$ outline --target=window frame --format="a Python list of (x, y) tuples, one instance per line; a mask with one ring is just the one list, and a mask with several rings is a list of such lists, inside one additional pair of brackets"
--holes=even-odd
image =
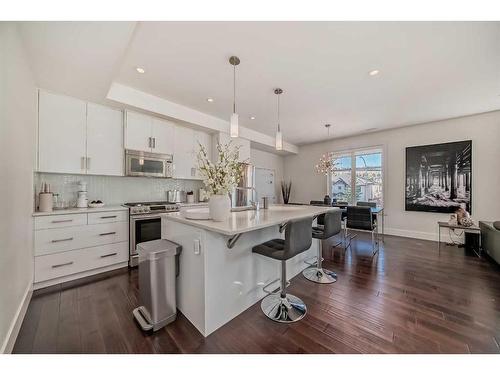
[[(335, 157), (342, 157), (351, 156), (351, 181), (353, 181), (354, 191), (356, 191), (356, 156), (368, 153), (372, 151), (376, 152), (381, 151), (381, 164), (382, 186), (382, 198), (383, 206), (387, 205), (385, 200), (387, 183), (386, 180), (387, 173), (386, 172), (386, 162), (387, 156), (386, 145), (382, 144), (383, 145), (374, 145), (333, 151), (329, 153)], [(326, 177), (327, 193), (331, 198), (333, 193), (331, 183), (333, 173), (329, 172)], [(355, 205), (357, 204), (356, 194), (353, 194), (354, 202), (351, 203)]]

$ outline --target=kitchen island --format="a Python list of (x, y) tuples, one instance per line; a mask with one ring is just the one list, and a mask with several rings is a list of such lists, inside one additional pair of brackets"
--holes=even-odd
[[(232, 212), (228, 220), (223, 222), (215, 222), (211, 220), (188, 220), (180, 213), (162, 214), (162, 238), (178, 243), (183, 247), (180, 259), (180, 270), (177, 282), (177, 301), (179, 309), (203, 335), (207, 336), (264, 297), (263, 286), (279, 278), (280, 272), (280, 262), (252, 253), (252, 247), (274, 238), (284, 238), (284, 232), (280, 233), (280, 226), (290, 220), (316, 216), (336, 208), (324, 207), (281, 205), (273, 205), (267, 209)], [(311, 249), (287, 261), (287, 274), (290, 279), (307, 267), (303, 259), (315, 256), (317, 252), (318, 241), (313, 240)], [(279, 282), (272, 285), (278, 287)]]

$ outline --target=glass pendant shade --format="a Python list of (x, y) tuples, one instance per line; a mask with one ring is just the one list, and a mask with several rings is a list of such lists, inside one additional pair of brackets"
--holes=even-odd
[(276, 150), (283, 150), (283, 138), (282, 133), (279, 129), (276, 133), (275, 146)]
[(231, 116), (230, 121), (230, 136), (233, 138), (237, 138), (239, 135), (239, 117), (237, 113), (233, 113)]

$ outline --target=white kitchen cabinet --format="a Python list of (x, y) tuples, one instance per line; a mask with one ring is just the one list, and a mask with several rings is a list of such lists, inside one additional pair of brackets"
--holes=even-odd
[(195, 130), (185, 127), (179, 126), (175, 126), (174, 161), (174, 177), (182, 179), (202, 179), (197, 167), (198, 167), (197, 156), (200, 149), (199, 144), (202, 144), (210, 157), (212, 153), (211, 148), (211, 135), (205, 132)]
[(125, 137), (125, 148), (131, 150), (151, 152), (152, 141), (151, 138), (152, 118), (146, 115), (134, 112), (127, 111), (126, 114)]
[(171, 121), (164, 120), (157, 118), (152, 118), (151, 131), (151, 136), (153, 140), (153, 144), (152, 152), (164, 154), (173, 154), (174, 150), (174, 146), (175, 126)]
[(43, 91), (39, 91), (39, 124), (38, 133), (39, 137), (38, 142), (38, 171), (47, 172), (80, 174), (86, 172), (86, 103), (80, 100), (64, 96), (57, 95)]
[(123, 116), (121, 111), (60, 95), (50, 93), (40, 90), (39, 95), (38, 150), (38, 171), (57, 173), (110, 175), (123, 175), (124, 167), (123, 132)]
[(173, 156), (174, 172), (174, 178), (189, 179), (196, 177), (196, 170), (193, 170), (194, 166), (194, 154), (193, 149), (194, 131), (189, 128), (181, 126), (175, 126), (174, 131), (174, 152)]
[(99, 105), (88, 103), (87, 110), (87, 174), (123, 176), (124, 172), (123, 124), (123, 115), (122, 111), (117, 110)]
[(52, 285), (127, 266), (129, 255), (129, 236), (128, 209), (124, 208), (119, 210), (57, 215), (49, 213), (45, 216), (35, 216), (34, 221), (34, 253), (35, 257), (34, 290)]
[(240, 137), (236, 138), (231, 138), (228, 133), (221, 132), (214, 136), (213, 156), (215, 160), (216, 154), (216, 146), (217, 142), (223, 145), (230, 143), (234, 147), (239, 147), (238, 155), (239, 153), (238, 161), (247, 163), (251, 163), (250, 156), (250, 141), (246, 139)]
[(193, 161), (195, 169), (195, 173), (194, 178), (197, 179), (203, 179), (199, 172), (198, 167), (197, 156), (200, 150), (200, 144), (204, 147), (209, 157), (212, 155), (211, 144), (212, 144), (211, 139), (211, 135), (208, 133), (200, 131), (195, 131), (193, 139), (194, 139), (193, 150)]
[(163, 119), (153, 117), (138, 113), (127, 111), (126, 113), (125, 148), (133, 150), (163, 154), (173, 154), (174, 150), (175, 125), (171, 122)]

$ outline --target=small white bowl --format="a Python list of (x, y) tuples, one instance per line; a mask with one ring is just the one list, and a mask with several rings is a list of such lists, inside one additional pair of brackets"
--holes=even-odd
[(88, 207), (91, 208), (99, 208), (104, 207), (105, 204), (103, 203), (88, 203)]

